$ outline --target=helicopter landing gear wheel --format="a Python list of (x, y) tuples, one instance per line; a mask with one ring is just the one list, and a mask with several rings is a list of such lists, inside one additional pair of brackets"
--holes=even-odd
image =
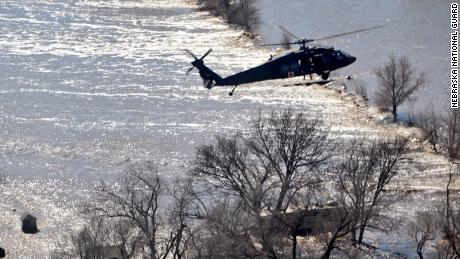
[(321, 77), (323, 80), (327, 80), (329, 77), (330, 73), (329, 72), (326, 72), (322, 73)]
[(238, 85), (235, 85), (233, 89), (232, 89), (230, 93), (229, 91), (229, 96), (233, 96), (233, 94)]

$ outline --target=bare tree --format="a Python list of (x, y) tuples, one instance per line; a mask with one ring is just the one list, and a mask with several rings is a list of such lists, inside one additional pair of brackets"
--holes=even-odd
[[(126, 171), (124, 176), (119, 183), (119, 188), (114, 188), (104, 183), (99, 189), (99, 202), (92, 209), (100, 216), (127, 220), (137, 228), (140, 235), (143, 246), (148, 247), (148, 257), (152, 259), (167, 258), (172, 255), (175, 258), (182, 258), (185, 252), (188, 248), (191, 232), (188, 222), (188, 210), (192, 204), (192, 186), (190, 181), (183, 185), (176, 183), (178, 188), (170, 188), (171, 193), (168, 193), (168, 189), (165, 183), (159, 176), (156, 168), (153, 162), (132, 164)], [(165, 213), (165, 208), (160, 206), (160, 204), (168, 205), (171, 209), (169, 216)], [(167, 200), (172, 198), (173, 202), (168, 204)]]
[(273, 112), (269, 118), (264, 118), (260, 115), (253, 120), (253, 125), (250, 133), (247, 137), (240, 134), (228, 137), (222, 136), (216, 136), (216, 144), (204, 145), (197, 148), (197, 155), (194, 161), (194, 175), (199, 177), (218, 189), (233, 193), (239, 197), (256, 215), (264, 208), (272, 209), (276, 211), (284, 211), (292, 204), (296, 203), (296, 197), (300, 192), (321, 182), (319, 175), (321, 166), (325, 166), (332, 153), (334, 146), (327, 138), (327, 134), (319, 130), (320, 121), (314, 120), (308, 120), (303, 113), (294, 113), (291, 109), (281, 113)]
[(115, 253), (123, 259), (135, 258), (136, 253), (139, 247), (140, 239), (137, 234), (137, 230), (130, 221), (106, 218), (92, 215), (88, 222), (82, 229), (75, 233), (71, 234), (69, 239), (64, 240), (50, 255), (51, 258), (58, 258), (62, 259), (67, 258), (94, 259), (102, 259), (111, 256)]
[(427, 114), (418, 114), (415, 118), (415, 125), (421, 128), (424, 135), (423, 140), (429, 142), (436, 153), (444, 152), (452, 162), (460, 158), (460, 111), (457, 109), (451, 109), (444, 117), (434, 112), (433, 110)]
[(428, 141), (431, 145), (434, 151), (437, 153), (440, 151), (439, 146), (441, 143), (441, 135), (442, 121), (442, 117), (439, 115), (432, 109), (428, 114), (422, 113), (424, 114), (418, 114), (414, 120), (414, 124), (422, 130), (424, 135), (422, 141)]
[(353, 218), (356, 220), (355, 227), (352, 231), (352, 241), (362, 244), (365, 230), (369, 228), (383, 230), (380, 223), (388, 219), (381, 212), (387, 208), (396, 201), (400, 197), (397, 193), (386, 190), (387, 187), (398, 173), (401, 162), (404, 160), (403, 155), (405, 151), (407, 142), (405, 139), (398, 138), (388, 141), (382, 141), (376, 140), (372, 141), (368, 144), (363, 140), (353, 142), (345, 153), (345, 157), (343, 161), (339, 166), (339, 191), (344, 194), (345, 207), (354, 214)]
[(273, 174), (273, 170), (269, 166), (259, 168), (257, 163), (252, 156), (249, 149), (244, 143), (244, 138), (239, 134), (227, 137), (223, 136), (216, 136), (216, 143), (209, 145), (202, 145), (197, 148), (196, 156), (194, 163), (193, 175), (203, 180), (215, 189), (221, 192), (232, 194), (240, 198), (246, 208), (254, 214), (260, 214), (261, 210), (266, 207), (262, 198), (268, 195), (267, 193), (271, 191), (272, 185), (269, 181)]
[(196, 2), (201, 6), (201, 10), (209, 11), (213, 14), (217, 16), (221, 16), (225, 19), (228, 24), (233, 25), (239, 26), (251, 34), (259, 23), (258, 9), (256, 6), (256, 0), (200, 0)]
[(234, 16), (236, 11), (232, 0), (219, 0), (219, 9), (222, 14), (221, 14), (227, 22), (229, 22), (229, 18)]
[(202, 225), (200, 235), (195, 235), (195, 245), (193, 251), (192, 258), (220, 258), (224, 259), (237, 258), (268, 258), (271, 256), (263, 256), (263, 252), (255, 247), (250, 235), (250, 232), (254, 231), (255, 221), (254, 215), (243, 208), (242, 204), (237, 200), (228, 197), (219, 200), (210, 204), (206, 213), (203, 217), (204, 221)]
[(197, 3), (200, 7), (199, 9), (203, 11), (208, 11), (215, 15), (219, 15), (218, 13), (220, 5), (219, 7), (221, 0), (198, 0)]
[(327, 132), (320, 130), (321, 121), (307, 119), (305, 114), (300, 112), (296, 113), (289, 109), (281, 113), (272, 112), (269, 118), (265, 119), (260, 116), (253, 121), (253, 132), (247, 139), (247, 144), (250, 149), (257, 157), (262, 164), (274, 171), (277, 185), (274, 202), (271, 207), (276, 211), (284, 211), (291, 205), (298, 205), (296, 198), (301, 190), (306, 191), (310, 188), (316, 186), (321, 182), (320, 175), (326, 169), (327, 163), (332, 156), (335, 146), (327, 136)]
[(132, 221), (122, 219), (114, 221), (111, 225), (112, 238), (112, 242), (118, 249), (123, 259), (135, 258), (137, 252), (141, 245), (141, 241), (142, 241), (141, 237), (138, 233), (138, 229)]
[(333, 251), (336, 250), (346, 253), (342, 246), (340, 242), (341, 239), (349, 235), (355, 228), (354, 222), (356, 222), (356, 213), (350, 209), (345, 203), (342, 196), (340, 203), (340, 207), (343, 211), (341, 215), (339, 215), (337, 223), (335, 229), (331, 232), (320, 235), (321, 239), (323, 242), (325, 247), (324, 252), (321, 257), (323, 259), (327, 259), (331, 257)]
[(436, 220), (433, 215), (427, 212), (424, 212), (417, 216), (416, 221), (409, 224), (407, 231), (409, 235), (415, 242), (417, 246), (416, 251), (420, 259), (423, 259), (423, 253), (425, 246), (427, 242), (435, 240), (436, 236), (437, 228), (437, 224)]
[(376, 75), (380, 83), (376, 93), (376, 100), (379, 105), (384, 108), (390, 108), (393, 115), (393, 120), (397, 122), (397, 110), (399, 106), (411, 98), (426, 82), (424, 74), (417, 75), (407, 57), (404, 56), (398, 59), (394, 56), (390, 56), (390, 61), (384, 64), (384, 66), (376, 71)]
[(106, 227), (105, 222), (102, 218), (94, 217), (90, 221), (90, 223), (84, 227), (81, 231), (71, 237), (71, 241), (73, 246), (75, 250), (75, 254), (82, 259), (100, 259), (104, 257), (103, 248), (107, 245), (109, 236), (108, 231)]
[(131, 165), (126, 172), (125, 176), (121, 181), (121, 190), (115, 190), (106, 184), (99, 189), (100, 195), (99, 199), (101, 205), (96, 205), (95, 211), (106, 217), (113, 218), (121, 218), (129, 220), (135, 223), (144, 236), (144, 241), (149, 249), (150, 258), (154, 259), (163, 257), (165, 253), (158, 250), (158, 233), (162, 219), (161, 218), (158, 210), (160, 196), (164, 195), (164, 190), (156, 169), (153, 163)]
[(458, 198), (453, 197), (452, 192), (452, 186), (458, 176), (458, 172), (459, 168), (458, 164), (452, 164), (448, 174), (448, 180), (446, 186), (446, 190), (445, 203), (443, 208), (439, 212), (441, 220), (440, 221), (440, 225), (442, 233), (444, 236), (445, 244), (438, 246), (438, 251), (439, 255), (442, 255), (442, 258), (460, 258), (460, 211), (458, 205)]
[[(261, 213), (263, 209), (267, 209), (268, 200), (272, 195), (273, 189), (277, 187), (271, 180), (274, 176), (274, 172), (270, 165), (261, 164), (246, 145), (246, 140), (239, 134), (227, 137), (223, 136), (216, 136), (216, 143), (211, 145), (203, 145), (197, 148), (197, 157), (195, 158), (193, 174), (206, 182), (211, 188), (211, 193), (227, 199), (229, 195), (238, 201), (239, 205), (232, 209), (227, 210), (227, 206), (221, 208), (221, 212), (230, 213), (232, 218), (239, 218), (235, 215), (241, 215), (245, 213), (249, 213), (254, 217), (252, 221), (253, 226), (249, 229), (260, 229), (259, 236), (262, 240), (263, 250), (267, 253), (274, 252), (269, 235), (265, 235), (265, 231), (261, 228)], [(228, 224), (232, 225), (230, 221), (221, 223), (208, 215), (202, 216), (209, 221), (214, 222), (214, 229), (224, 232), (220, 235), (216, 235), (213, 239), (218, 238), (221, 244), (231, 244), (236, 241), (231, 240), (239, 240), (244, 232), (240, 229), (237, 231), (223, 227), (217, 228), (218, 226)], [(207, 251), (214, 254), (218, 252), (208, 247)], [(235, 248), (229, 249), (236, 253), (242, 252)], [(226, 214), (222, 214), (219, 218), (225, 219)], [(242, 258), (237, 256), (233, 253), (234, 258)], [(242, 241), (244, 245), (248, 241)]]
[(171, 226), (169, 238), (165, 240), (168, 247), (169, 244), (168, 250), (170, 250), (174, 259), (180, 259), (185, 257), (186, 252), (190, 250), (193, 242), (194, 234), (194, 229), (190, 226), (193, 215), (192, 211), (195, 211), (195, 202), (197, 199), (193, 184), (193, 180), (189, 178), (187, 179), (175, 179), (169, 188), (169, 193), (173, 200), (170, 210), (168, 220), (168, 225)]
[[(398, 139), (387, 141), (372, 140), (368, 141), (364, 139), (352, 141), (348, 147), (343, 150), (344, 157), (337, 166), (336, 174), (332, 175), (332, 182), (336, 182), (335, 189), (336, 201), (339, 213), (338, 213), (334, 228), (328, 233), (321, 235), (322, 240), (325, 248), (322, 258), (330, 258), (334, 250), (338, 250), (344, 256), (350, 258), (354, 258), (352, 254), (358, 251), (350, 248), (353, 245), (359, 248), (362, 246), (369, 246), (363, 242), (364, 233), (366, 229), (372, 229), (385, 230), (382, 226), (382, 221), (389, 219), (380, 213), (388, 208), (399, 196), (385, 189), (398, 172), (399, 165), (402, 161), (402, 155), (404, 152), (406, 144), (406, 140)], [(351, 236), (351, 243), (343, 239), (348, 236)]]
[(442, 141), (442, 145), (446, 152), (448, 157), (452, 161), (460, 158), (460, 111), (457, 109), (451, 109), (448, 114), (446, 118), (444, 119), (445, 129), (443, 133)]
[[(298, 236), (307, 235), (307, 230), (310, 226), (306, 226), (305, 222), (310, 222), (316, 217), (317, 213), (311, 210), (315, 207), (312, 203), (315, 190), (311, 189), (302, 190), (301, 196), (299, 194), (298, 200), (302, 200), (302, 206), (294, 211), (286, 213), (283, 211), (272, 210), (264, 219), (264, 224), (263, 229), (267, 230), (268, 234), (285, 236), (290, 238), (291, 244), (291, 249), (290, 253), (292, 259), (298, 258), (299, 250)], [(287, 257), (289, 253), (285, 252), (285, 257)], [(318, 228), (323, 227), (318, 225)], [(319, 225), (323, 224), (315, 224)]]
[(234, 10), (232, 14), (233, 16), (228, 17), (228, 23), (233, 24), (243, 27), (247, 32), (253, 32), (253, 31), (259, 23), (258, 10), (256, 6), (256, 0), (238, 0), (234, 2)]
[[(319, 129), (320, 122), (316, 120), (310, 120), (302, 113), (294, 113), (291, 109), (280, 113), (273, 112), (267, 119), (260, 115), (254, 118), (250, 132), (246, 135), (240, 134), (228, 136), (217, 136), (214, 144), (198, 146), (192, 174), (223, 194), (231, 194), (240, 201), (244, 209), (250, 212), (254, 217), (254, 225), (263, 230), (261, 214), (263, 210), (279, 213), (284, 212), (291, 206), (305, 207), (305, 200), (303, 194), (314, 188), (322, 181), (320, 176), (333, 152), (334, 146), (327, 137), (327, 133), (323, 132)], [(257, 233), (262, 240), (263, 252), (276, 258), (276, 250), (273, 246), (276, 240), (271, 239), (270, 235), (263, 232)], [(292, 238), (293, 246), (292, 255), (295, 256), (296, 239)]]

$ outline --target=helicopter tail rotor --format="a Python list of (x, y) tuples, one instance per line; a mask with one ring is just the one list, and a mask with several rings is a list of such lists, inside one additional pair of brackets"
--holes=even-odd
[(195, 60), (191, 62), (193, 66), (186, 71), (186, 75), (190, 74), (191, 71), (195, 68), (197, 68), (201, 77), (203, 80), (203, 84), (206, 88), (210, 89), (217, 83), (221, 82), (223, 79), (213, 71), (204, 64), (204, 58), (209, 55), (212, 51), (212, 49), (209, 49), (200, 59), (189, 50), (187, 49), (184, 50)]
[(186, 49), (185, 48), (185, 52), (189, 55), (196, 60), (199, 58), (195, 57), (197, 56), (193, 54), (190, 50)]
[(185, 52), (190, 56), (195, 59), (192, 63), (193, 66), (189, 68), (186, 72), (186, 75), (189, 75), (190, 73), (194, 68), (195, 67), (194, 62), (199, 62), (200, 60), (202, 64), (203, 63), (203, 59), (212, 52), (212, 49), (210, 49), (200, 58), (199, 58), (193, 53), (190, 50), (186, 49), (185, 48)]

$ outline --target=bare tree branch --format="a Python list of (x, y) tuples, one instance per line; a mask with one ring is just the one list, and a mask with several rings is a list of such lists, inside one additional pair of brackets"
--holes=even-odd
[(376, 93), (376, 102), (384, 109), (390, 108), (393, 115), (393, 120), (397, 122), (397, 110), (400, 105), (414, 97), (414, 95), (426, 82), (424, 74), (415, 75), (415, 71), (412, 66), (407, 57), (404, 56), (398, 59), (394, 56), (390, 56), (389, 62), (385, 63), (383, 67), (378, 69), (375, 73), (380, 83)]

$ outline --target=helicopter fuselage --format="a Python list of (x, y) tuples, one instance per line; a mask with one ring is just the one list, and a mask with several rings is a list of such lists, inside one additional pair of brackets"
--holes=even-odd
[(195, 68), (197, 68), (206, 88), (210, 89), (214, 86), (234, 86), (230, 94), (231, 96), (238, 85), (246, 84), (266, 80), (281, 79), (300, 76), (304, 77), (308, 75), (311, 77), (314, 74), (320, 75), (325, 82), (328, 79), (331, 71), (347, 66), (356, 61), (356, 58), (343, 51), (327, 47), (311, 47), (307, 44), (317, 41), (329, 40), (335, 38), (381, 28), (384, 26), (377, 26), (336, 34), (316, 39), (303, 39), (290, 32), (282, 26), (278, 27), (289, 36), (298, 39), (293, 42), (287, 42), (275, 44), (264, 44), (258, 46), (289, 46), (296, 44), (300, 46), (299, 50), (289, 52), (275, 58), (271, 56), (268, 61), (258, 66), (249, 69), (224, 78), (221, 77), (205, 65), (203, 59), (213, 50), (209, 50), (200, 58), (194, 55), (190, 50), (185, 50), (195, 60), (190, 63), (194, 66), (189, 68), (186, 73), (187, 74)]
[(234, 85), (232, 86), (267, 80), (279, 79), (316, 74), (321, 75), (323, 79), (327, 79), (331, 71), (347, 66), (354, 62), (356, 58), (345, 53), (345, 52), (331, 48), (302, 48), (297, 51), (289, 52), (281, 56), (270, 58), (270, 60), (260, 65), (224, 78), (220, 80), (215, 80), (215, 86)]

